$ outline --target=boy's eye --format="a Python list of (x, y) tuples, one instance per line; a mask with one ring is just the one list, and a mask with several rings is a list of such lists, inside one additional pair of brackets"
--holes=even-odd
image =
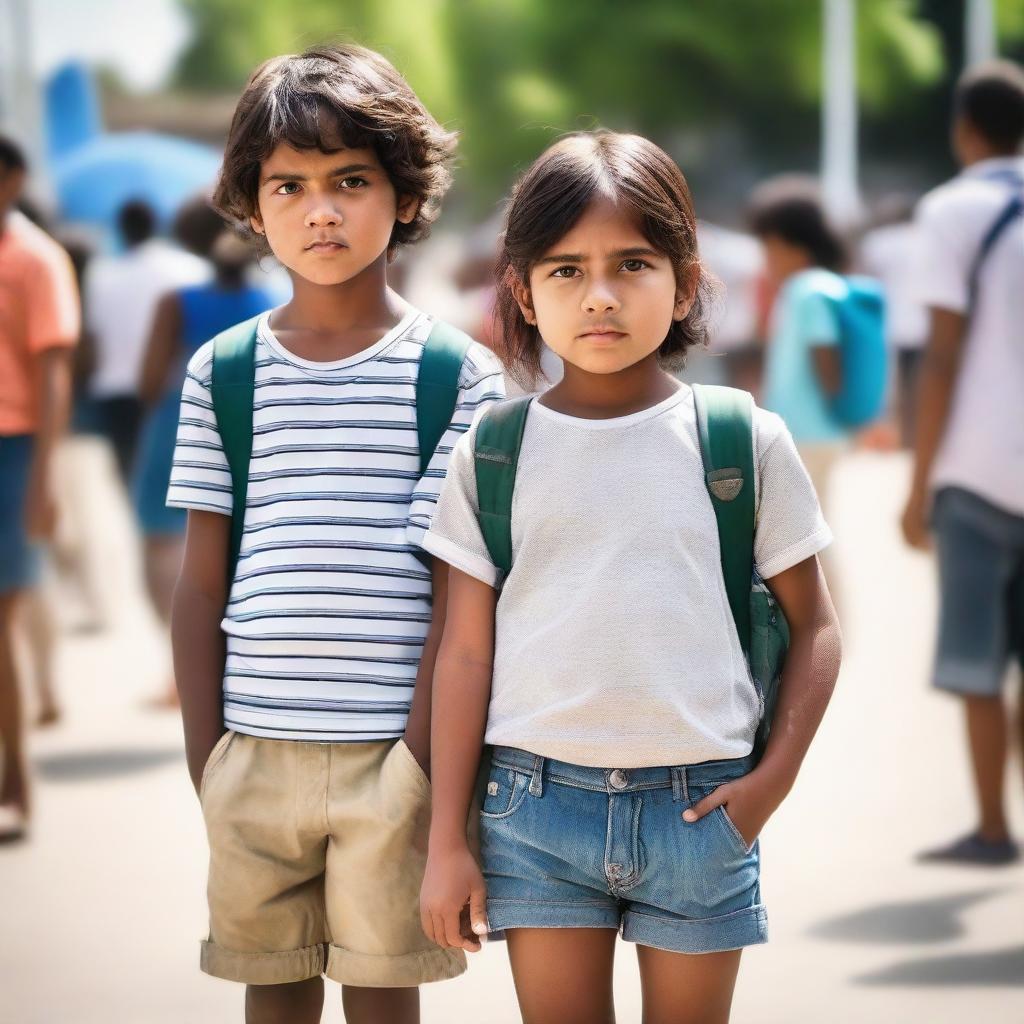
[(635, 272), (648, 267), (649, 265), (646, 261), (636, 258), (624, 260), (621, 266), (625, 271)]
[(551, 276), (557, 278), (568, 279), (577, 276), (579, 273), (579, 268), (569, 265), (559, 267), (552, 272)]
[(356, 176), (352, 176), (343, 179), (340, 183), (340, 187), (345, 190), (352, 190), (361, 188), (367, 185), (369, 183), (364, 178)]
[(300, 187), (299, 182), (289, 181), (290, 182), (285, 182), (276, 190), (276, 194), (288, 195), (292, 195), (296, 194)]

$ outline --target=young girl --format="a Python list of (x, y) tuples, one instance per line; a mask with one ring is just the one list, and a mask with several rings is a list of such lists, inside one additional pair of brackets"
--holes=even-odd
[[(755, 409), (753, 437), (759, 490), (754, 561), (789, 619), (791, 644), (769, 746), (755, 769), (750, 755), (760, 708), (724, 590), (715, 513), (705, 484), (692, 391), (667, 372), (702, 335), (709, 286), (697, 256), (694, 213), (685, 178), (664, 151), (640, 137), (602, 133), (570, 136), (544, 153), (520, 181), (508, 210), (497, 310), (514, 369), (535, 370), (543, 341), (565, 361), (564, 379), (530, 405), (520, 451), (512, 511), (512, 567), (501, 587), (478, 524), (474, 448), (478, 420), (457, 445), (425, 547), (451, 565), (447, 618), (434, 679), (432, 828), (421, 902), (424, 929), (440, 945), (475, 950), (483, 933), (505, 931), (520, 1005), (526, 1024), (597, 1024), (613, 1019), (611, 980), (616, 933), (638, 945), (646, 1024), (727, 1021), (742, 947), (767, 940), (766, 913), (760, 895), (758, 834), (791, 787), (832, 692), (839, 665), (839, 630), (815, 555), (831, 540), (808, 479), (780, 418)], [(483, 873), (468, 846), (466, 823), (484, 742), (493, 746), (480, 820)]]

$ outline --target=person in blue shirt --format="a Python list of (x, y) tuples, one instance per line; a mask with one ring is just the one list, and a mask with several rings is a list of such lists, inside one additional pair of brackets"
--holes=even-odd
[[(849, 429), (830, 412), (830, 400), (841, 388), (840, 331), (830, 300), (842, 296), (847, 288), (840, 274), (847, 258), (843, 241), (826, 216), (814, 183), (795, 178), (785, 178), (766, 184), (753, 198), (750, 215), (751, 230), (762, 242), (767, 276), (776, 296), (771, 315), (761, 404), (781, 416), (789, 429), (812, 480), (824, 514), (828, 515), (828, 487), (833, 468), (849, 444)], [(837, 588), (834, 569), (825, 558), (825, 571), (834, 593)]]

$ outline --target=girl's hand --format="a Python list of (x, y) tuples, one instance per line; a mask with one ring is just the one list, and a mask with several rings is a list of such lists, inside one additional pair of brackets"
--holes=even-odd
[(746, 844), (748, 850), (752, 847), (767, 821), (784, 799), (785, 794), (776, 784), (755, 769), (743, 778), (723, 784), (683, 813), (683, 819), (688, 822), (695, 822), (718, 807), (724, 805), (730, 818)]
[[(433, 853), (429, 854), (420, 896), (421, 921), (424, 932), (434, 943), (445, 948), (461, 948), (470, 952), (480, 951), (481, 945), (479, 937), (487, 934), (486, 911), (486, 887), (480, 868), (467, 846), (463, 846), (441, 854)], [(462, 915), (468, 903), (468, 922)]]

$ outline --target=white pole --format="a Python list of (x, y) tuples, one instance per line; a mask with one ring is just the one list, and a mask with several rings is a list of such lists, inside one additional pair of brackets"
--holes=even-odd
[(824, 29), (822, 51), (822, 128), (821, 173), (823, 196), (829, 214), (840, 224), (850, 224), (862, 211), (858, 183), (855, 10), (853, 0), (823, 0)]
[(965, 9), (965, 66), (969, 67), (995, 58), (997, 54), (997, 46), (994, 9), (993, 0), (966, 0)]

